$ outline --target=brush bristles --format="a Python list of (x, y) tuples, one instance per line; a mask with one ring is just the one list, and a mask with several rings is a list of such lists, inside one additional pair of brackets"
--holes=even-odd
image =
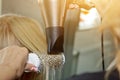
[(52, 55), (46, 55), (48, 54), (40, 56), (40, 58), (42, 61), (44, 66), (49, 66), (51, 68), (55, 68), (55, 69), (59, 68), (63, 66), (65, 62), (65, 59), (64, 54)]

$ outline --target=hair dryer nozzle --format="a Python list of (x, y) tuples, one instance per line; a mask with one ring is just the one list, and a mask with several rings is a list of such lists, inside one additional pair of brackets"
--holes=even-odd
[(48, 45), (48, 54), (58, 54), (63, 52), (63, 48), (64, 36), (64, 31), (63, 27), (48, 27), (50, 28), (46, 28), (46, 33)]

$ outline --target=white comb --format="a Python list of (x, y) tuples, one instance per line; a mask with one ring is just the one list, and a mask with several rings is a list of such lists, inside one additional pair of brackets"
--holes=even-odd
[[(37, 68), (37, 72), (40, 72), (41, 67), (42, 67), (40, 59), (37, 54), (33, 53), (29, 53), (28, 58), (27, 64), (28, 63), (32, 64)], [(25, 70), (25, 72), (29, 72), (31, 71)]]

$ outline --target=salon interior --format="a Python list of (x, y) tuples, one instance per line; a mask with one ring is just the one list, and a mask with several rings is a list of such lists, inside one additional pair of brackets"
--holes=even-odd
[[(53, 32), (54, 34), (62, 34), (63, 41), (59, 40), (59, 42), (58, 46), (62, 46), (63, 50), (59, 47), (61, 49), (57, 50), (61, 52), (65, 55), (64, 63), (60, 69), (59, 69), (55, 72), (51, 72), (52, 75), (58, 77), (53, 79), (52, 78), (49, 80), (104, 80), (107, 73), (108, 71), (109, 75), (108, 80), (119, 80), (118, 76), (119, 68), (118, 56), (116, 56), (117, 51), (119, 51), (118, 44), (119, 46), (119, 28), (113, 28), (116, 27), (111, 24), (112, 28), (107, 25), (106, 26), (108, 27), (103, 30), (101, 24), (106, 24), (104, 23), (108, 24), (110, 21), (110, 19), (115, 19), (111, 16), (119, 15), (114, 11), (117, 11), (116, 8), (110, 8), (114, 6), (113, 5), (118, 8), (120, 7), (115, 4), (120, 2), (119, 0), (0, 0), (0, 14), (3, 15), (7, 13), (13, 13), (18, 14), (36, 19), (42, 26), (43, 31), (46, 33), (46, 29), (48, 26), (57, 27), (61, 26), (64, 30), (65, 31), (58, 31), (59, 33), (54, 32), (54, 29)], [(107, 17), (108, 19), (108, 23), (107, 22)], [(50, 35), (54, 36), (53, 34)], [(119, 18), (119, 16), (116, 17)], [(119, 10), (118, 13), (120, 12)]]

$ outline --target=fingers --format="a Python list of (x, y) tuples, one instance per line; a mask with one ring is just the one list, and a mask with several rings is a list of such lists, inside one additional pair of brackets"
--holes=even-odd
[(1, 50), (0, 49), (0, 53), (3, 57), (0, 58), (0, 61), (1, 63), (9, 65), (10, 67), (16, 71), (16, 77), (20, 77), (22, 74), (24, 70), (26, 62), (27, 62), (28, 53), (28, 49), (24, 47), (15, 46), (14, 44), (14, 46), (10, 46), (5, 48)]
[(25, 72), (37, 72), (37, 69), (33, 64), (27, 63), (25, 67)]
[(24, 71), (25, 66), (28, 58), (28, 49), (24, 47), (18, 47), (19, 51), (18, 49), (18, 55), (16, 56), (17, 58), (17, 62), (20, 63), (16, 66), (18, 67), (17, 72), (17, 77), (20, 77)]
[(21, 52), (22, 50), (26, 57), (28, 54), (28, 49), (24, 47), (21, 47)]

